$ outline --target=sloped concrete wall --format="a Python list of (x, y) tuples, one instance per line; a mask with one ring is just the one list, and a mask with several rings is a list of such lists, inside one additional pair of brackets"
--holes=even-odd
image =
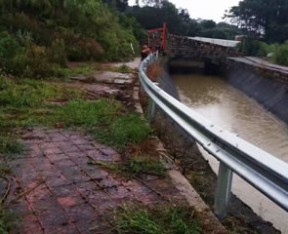
[(232, 85), (237, 88), (241, 90), (264, 106), (267, 110), (271, 112), (277, 116), (285, 122), (288, 123), (288, 75), (284, 73), (274, 71), (264, 67), (260, 68), (256, 66), (242, 62), (230, 60), (228, 59), (222, 66), (225, 75), (225, 79)]

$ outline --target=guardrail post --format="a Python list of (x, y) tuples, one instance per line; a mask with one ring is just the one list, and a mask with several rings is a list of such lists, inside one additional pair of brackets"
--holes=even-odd
[(224, 218), (227, 214), (227, 209), (230, 197), (231, 192), (232, 178), (233, 174), (231, 170), (223, 163), (220, 162), (218, 176), (216, 192), (215, 196), (214, 207), (216, 216), (221, 219)]
[(151, 99), (149, 100), (148, 115), (148, 120), (151, 122), (154, 118), (156, 110), (156, 106), (155, 102)]

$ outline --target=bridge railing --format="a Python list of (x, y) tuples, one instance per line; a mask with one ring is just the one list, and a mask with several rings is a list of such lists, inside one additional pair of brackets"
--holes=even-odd
[(221, 218), (226, 216), (229, 203), (229, 198), (231, 193), (232, 177), (234, 172), (241, 177), (247, 182), (285, 210), (288, 211), (288, 164), (278, 159), (272, 155), (255, 146), (231, 133), (221, 129), (213, 124), (185, 105), (174, 98), (156, 85), (158, 84), (153, 82), (146, 76), (147, 67), (158, 59), (158, 54), (152, 54), (140, 64), (139, 71), (139, 77), (142, 86), (151, 99), (153, 104), (150, 110), (150, 117), (153, 118), (156, 104), (160, 108), (194, 139), (207, 151), (217, 159), (220, 163), (214, 203), (214, 210), (216, 215)]

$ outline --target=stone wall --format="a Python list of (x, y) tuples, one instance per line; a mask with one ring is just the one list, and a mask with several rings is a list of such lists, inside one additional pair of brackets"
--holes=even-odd
[(237, 56), (238, 54), (235, 48), (227, 47), (219, 45), (209, 43), (190, 39), (186, 37), (169, 34), (168, 37), (168, 51), (167, 51), (171, 58), (172, 57), (177, 57), (193, 59), (201, 60), (207, 58), (213, 59), (214, 58), (218, 58), (216, 59), (228, 57)]

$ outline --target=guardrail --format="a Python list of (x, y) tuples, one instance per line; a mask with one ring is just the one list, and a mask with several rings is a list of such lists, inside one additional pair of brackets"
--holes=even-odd
[(158, 84), (153, 82), (146, 76), (147, 67), (158, 59), (158, 54), (150, 54), (140, 65), (139, 70), (139, 76), (142, 87), (152, 100), (152, 105), (150, 109), (150, 118), (153, 118), (155, 111), (155, 104), (168, 115), (207, 151), (220, 161), (214, 205), (215, 214), (220, 218), (226, 217), (227, 212), (227, 208), (229, 204), (229, 198), (231, 193), (232, 177), (234, 172), (241, 177), (247, 182), (285, 210), (288, 211), (288, 164), (276, 158), (272, 155), (227, 131), (221, 129), (202, 117), (196, 112), (186, 106), (174, 98), (156, 85)]

